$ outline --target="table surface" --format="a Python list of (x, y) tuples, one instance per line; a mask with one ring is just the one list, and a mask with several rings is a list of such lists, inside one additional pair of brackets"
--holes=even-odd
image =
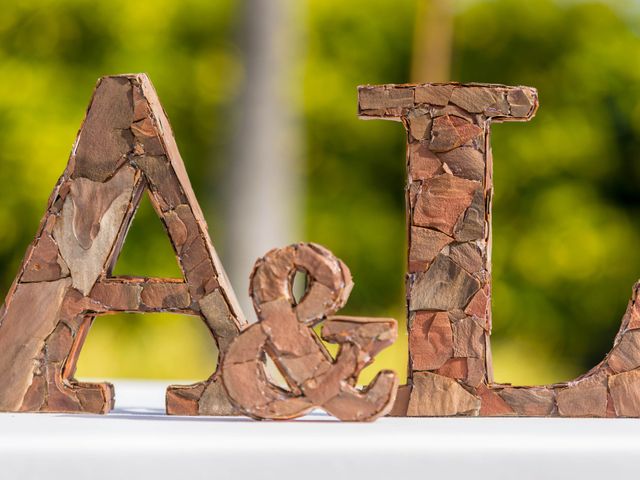
[(631, 419), (439, 418), (385, 418), (370, 424), (339, 423), (318, 412), (293, 422), (258, 422), (243, 418), (173, 417), (164, 415), (164, 390), (169, 382), (115, 381), (117, 402), (115, 412), (106, 416), (43, 414), (0, 414), (0, 479), (49, 479), (65, 478), (118, 479), (150, 478), (159, 479), (283, 479), (299, 477), (304, 480), (354, 478), (380, 479), (425, 478), (440, 474), (443, 478), (541, 479), (545, 478), (592, 479), (638, 478), (640, 454), (640, 421)]

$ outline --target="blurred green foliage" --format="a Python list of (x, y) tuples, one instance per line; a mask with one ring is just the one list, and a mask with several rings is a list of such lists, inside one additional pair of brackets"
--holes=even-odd
[[(640, 139), (640, 18), (637, 2), (478, 0), (456, 3), (452, 80), (530, 85), (539, 88), (541, 108), (532, 123), (493, 126), (495, 178), (493, 271), (494, 279), (494, 353), (497, 380), (530, 383), (562, 380), (594, 366), (610, 346), (633, 285), (640, 272)], [(214, 243), (221, 228), (219, 187), (227, 165), (232, 124), (227, 119), (237, 104), (245, 76), (238, 43), (239, 2), (228, 0), (140, 1), (43, 0), (36, 2), (5, 2), (0, 20), (0, 264), (0, 285), (6, 293), (42, 214), (51, 189), (62, 171), (96, 79), (105, 74), (145, 71), (149, 73), (170, 117), (195, 190), (208, 216)], [(351, 267), (356, 283), (347, 312), (366, 315), (391, 315), (404, 320), (404, 132), (400, 125), (387, 122), (363, 122), (356, 119), (356, 85), (409, 81), (417, 0), (308, 0), (304, 20), (307, 32), (304, 68), (304, 105), (307, 191), (304, 239), (325, 244)], [(201, 322), (172, 315), (98, 317), (81, 356), (79, 373), (86, 376), (205, 377), (216, 357)], [(118, 267), (117, 273), (177, 275), (160, 223), (146, 206), (138, 214)], [(381, 364), (406, 369), (406, 341), (404, 337), (395, 349), (384, 352)], [(216, 243), (223, 256), (227, 246)]]

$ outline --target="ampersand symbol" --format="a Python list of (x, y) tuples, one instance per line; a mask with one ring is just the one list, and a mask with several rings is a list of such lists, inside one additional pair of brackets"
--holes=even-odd
[[(397, 337), (397, 323), (394, 319), (335, 316), (329, 317), (345, 305), (353, 285), (349, 269), (329, 251), (316, 244), (301, 243), (270, 251), (265, 257), (257, 261), (251, 276), (250, 293), (259, 321), (246, 329), (232, 342), (223, 359), (222, 376), (226, 390), (237, 408), (247, 415), (257, 419), (289, 419), (301, 416), (318, 406), (343, 421), (371, 421), (389, 412), (396, 396), (399, 381), (393, 371), (381, 371), (366, 389), (358, 389), (356, 383), (360, 371), (371, 363), (376, 354), (394, 342)], [(281, 388), (269, 380), (265, 367), (265, 354), (272, 359), (287, 383), (288, 389)], [(301, 300), (296, 302), (293, 292), (293, 279), (298, 271), (307, 274), (307, 289)], [(340, 345), (335, 361), (311, 327), (324, 321), (321, 337), (328, 342)]]

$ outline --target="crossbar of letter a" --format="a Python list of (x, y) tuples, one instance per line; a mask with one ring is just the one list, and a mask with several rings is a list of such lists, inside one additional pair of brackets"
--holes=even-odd
[(601, 363), (579, 378), (566, 383), (535, 387), (493, 384), (490, 348), (491, 316), (491, 243), (492, 161), (490, 142), (490, 122), (526, 121), (532, 118), (538, 106), (537, 92), (533, 88), (496, 85), (446, 83), (439, 84), (366, 86), (359, 88), (359, 115), (363, 118), (379, 118), (401, 121), (407, 130), (407, 157), (408, 179), (406, 190), (408, 237), (407, 309), (409, 334), (409, 380), (400, 393), (393, 414), (419, 416), (479, 415), (487, 416), (640, 417), (640, 308), (637, 304), (638, 284), (634, 285), (633, 294), (612, 349)]

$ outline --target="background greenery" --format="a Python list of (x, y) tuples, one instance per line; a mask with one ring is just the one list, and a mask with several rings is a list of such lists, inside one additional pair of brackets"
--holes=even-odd
[[(497, 380), (532, 383), (564, 380), (595, 365), (610, 347), (634, 282), (640, 275), (640, 17), (638, 2), (481, 0), (456, 2), (451, 80), (531, 85), (539, 88), (541, 108), (532, 123), (493, 126), (496, 192), (494, 206), (494, 351)], [(245, 77), (238, 45), (239, 2), (229, 0), (131, 1), (42, 0), (31, 2), (4, 2), (0, 23), (0, 287), (6, 292), (42, 215), (48, 195), (63, 169), (96, 79), (105, 74), (146, 71), (150, 74), (171, 120), (194, 187), (207, 214), (214, 243), (221, 227), (219, 189), (226, 164), (231, 125), (226, 120), (236, 104)], [(305, 240), (322, 242), (349, 265), (357, 282), (347, 311), (354, 314), (404, 316), (404, 132), (400, 125), (387, 122), (363, 122), (356, 119), (356, 85), (370, 83), (405, 83), (410, 77), (417, 0), (308, 0), (304, 18), (307, 34), (304, 64), (304, 111), (306, 156)], [(81, 356), (79, 374), (97, 377), (204, 378), (216, 361), (213, 343), (198, 319), (159, 315), (129, 316), (98, 317)], [(127, 242), (116, 273), (177, 275), (176, 264), (158, 221), (148, 205), (143, 205)], [(376, 364), (406, 370), (406, 337)], [(231, 247), (215, 243), (222, 256)]]

